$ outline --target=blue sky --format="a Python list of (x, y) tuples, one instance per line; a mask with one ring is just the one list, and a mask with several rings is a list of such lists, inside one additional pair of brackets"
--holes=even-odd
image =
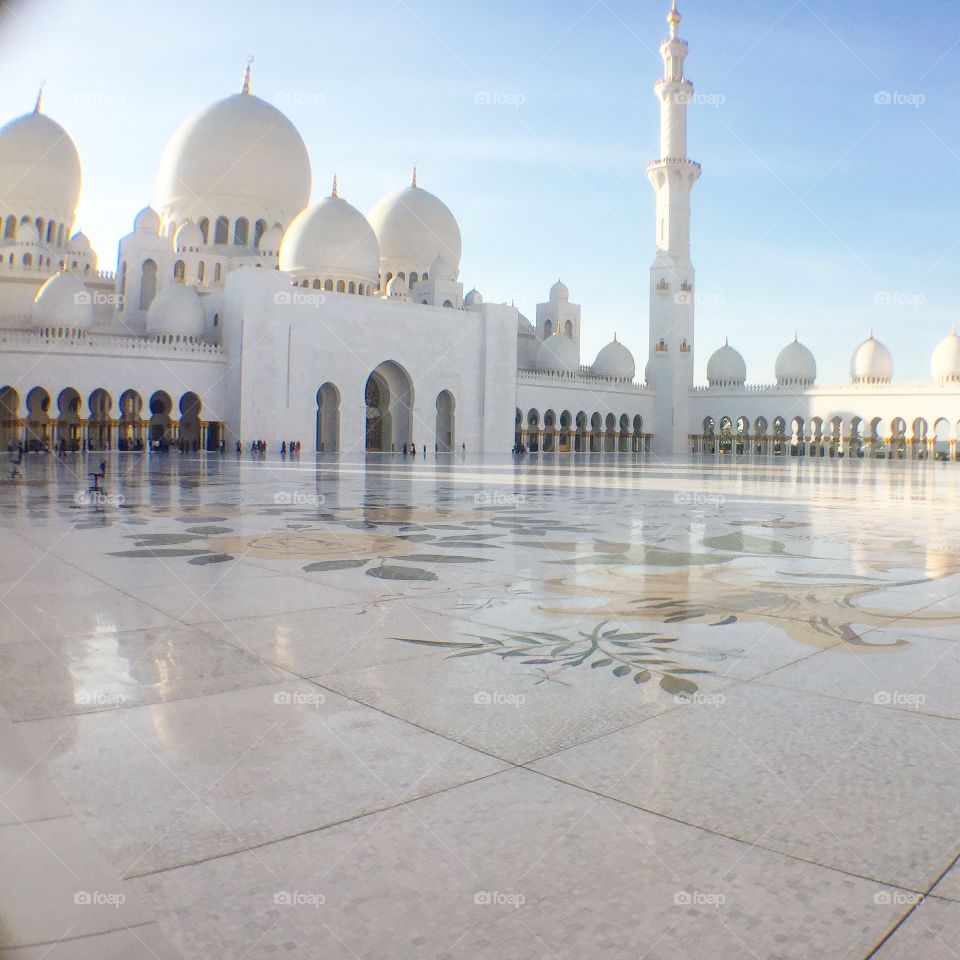
[[(529, 316), (559, 275), (583, 308), (583, 357), (588, 362), (615, 331), (645, 363), (649, 266), (653, 257), (653, 193), (644, 175), (646, 162), (658, 154), (658, 110), (651, 89), (661, 69), (657, 47), (666, 32), (666, 0), (486, 0), (356, 0), (352, 4), (201, 0), (135, 4), (116, 0), (21, 0), (4, 12), (0, 33), (5, 79), (0, 95), (0, 116), (8, 119), (31, 108), (39, 82), (46, 79), (45, 110), (69, 130), (84, 164), (84, 190), (77, 223), (91, 238), (105, 268), (115, 267), (116, 243), (154, 191), (157, 163), (167, 138), (187, 114), (240, 88), (247, 55), (255, 55), (253, 92), (282, 106), (303, 134), (313, 161), (315, 199), (327, 194), (334, 172), (340, 176), (341, 194), (366, 213), (380, 196), (405, 184), (415, 160), (422, 184), (452, 208), (464, 234), (462, 280), (492, 300), (514, 302)], [(821, 383), (847, 382), (849, 355), (871, 329), (894, 351), (898, 382), (928, 380), (930, 352), (960, 315), (960, 224), (956, 183), (960, 159), (960, 27), (955, 0), (930, 0), (918, 6), (879, 0), (681, 0), (682, 33), (691, 46), (687, 72), (705, 101), (691, 109), (690, 154), (704, 165), (694, 196), (693, 254), (698, 273), (697, 356), (699, 372), (725, 336), (745, 354), (750, 382), (771, 382), (776, 353), (797, 331), (818, 357)]]

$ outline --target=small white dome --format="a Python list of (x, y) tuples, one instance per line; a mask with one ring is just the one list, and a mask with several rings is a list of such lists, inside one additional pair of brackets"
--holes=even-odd
[(539, 347), (536, 358), (536, 369), (541, 371), (562, 372), (579, 372), (580, 364), (579, 352), (576, 345), (572, 339), (561, 334), (555, 334), (546, 338)]
[(815, 359), (811, 351), (796, 339), (782, 350), (776, 359), (775, 368), (775, 375), (779, 385), (793, 385), (808, 386), (813, 384), (816, 380), (817, 368)]
[(339, 196), (330, 196), (299, 214), (284, 233), (279, 253), (279, 269), (293, 273), (297, 278), (340, 279), (376, 285), (380, 260), (378, 244), (373, 229), (361, 213)]
[(3, 206), (21, 216), (28, 213), (61, 223), (72, 222), (81, 190), (81, 164), (75, 145), (65, 130), (57, 123), (38, 111), (15, 118), (0, 129), (0, 181), (4, 186)]
[(172, 283), (164, 287), (156, 296), (147, 313), (146, 324), (147, 335), (177, 335), (200, 338), (204, 336), (206, 329), (206, 312), (199, 296), (193, 287), (178, 283)]
[(26, 221), (18, 225), (17, 230), (17, 241), (22, 244), (37, 244), (40, 240), (38, 228), (34, 222), (30, 221)]
[(740, 353), (729, 345), (728, 340), (724, 346), (715, 351), (709, 359), (707, 366), (707, 378), (710, 386), (741, 386), (745, 383), (747, 374), (745, 361)]
[(535, 328), (528, 318), (523, 315), (518, 313), (518, 335), (524, 335), (535, 336), (536, 332)]
[(602, 348), (592, 366), (591, 371), (595, 376), (622, 379), (632, 381), (635, 375), (636, 369), (635, 359), (629, 349), (615, 339)]
[(92, 247), (89, 238), (82, 232), (78, 232), (70, 238), (68, 246), (68, 252), (73, 254), (82, 255), (90, 255), (92, 252)]
[(258, 246), (258, 250), (262, 253), (278, 254), (280, 249), (284, 233), (283, 229), (279, 224), (275, 224), (274, 226), (266, 230), (261, 237)]
[(203, 235), (199, 226), (195, 223), (191, 221), (186, 221), (178, 227), (174, 236), (174, 246), (177, 251), (183, 251), (196, 250), (204, 245)]
[(408, 291), (407, 282), (399, 276), (395, 276), (388, 281), (386, 288), (386, 296), (393, 298), (406, 298)]
[(451, 281), (456, 281), (457, 269), (449, 264), (448, 261), (441, 256), (437, 256), (430, 265), (428, 273), (429, 277), (434, 280)]
[(382, 273), (419, 273), (430, 272), (430, 265), (439, 256), (443, 257), (456, 273), (459, 269), (462, 250), (462, 238), (456, 219), (444, 203), (432, 194), (414, 184), (379, 201), (370, 211), (367, 218), (377, 236), (380, 252)]
[(960, 382), (960, 338), (954, 329), (949, 336), (942, 340), (933, 353), (932, 362), (932, 371), (934, 381), (939, 384), (955, 383)]
[(481, 305), (484, 301), (482, 294), (474, 288), (468, 293), (464, 299), (465, 306), (470, 306)]
[(569, 290), (565, 284), (559, 280), (551, 287), (549, 295), (550, 301), (569, 301)]
[(134, 232), (155, 235), (159, 234), (160, 228), (160, 216), (151, 206), (147, 206), (140, 211), (136, 216), (134, 220)]
[(39, 326), (58, 326), (88, 328), (92, 325), (94, 317), (93, 298), (80, 277), (71, 273), (58, 273), (46, 280), (40, 287), (35, 298), (33, 315), (35, 323)]
[(879, 383), (888, 383), (892, 380), (893, 372), (893, 358), (887, 347), (875, 339), (871, 332), (871, 336), (856, 349), (851, 360), (850, 372), (852, 381), (856, 384)]
[(305, 144), (295, 126), (278, 108), (256, 96), (242, 92), (222, 99), (188, 118), (173, 135), (164, 150), (158, 177), (158, 206), (168, 221), (199, 220), (202, 216), (238, 215), (288, 224), (309, 202), (312, 174)]

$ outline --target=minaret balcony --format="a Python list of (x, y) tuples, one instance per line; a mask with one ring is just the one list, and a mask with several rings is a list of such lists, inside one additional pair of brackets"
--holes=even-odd
[(672, 165), (681, 165), (694, 168), (699, 172), (701, 169), (701, 163), (686, 158), (666, 157), (650, 161), (648, 164), (648, 170), (661, 166)]

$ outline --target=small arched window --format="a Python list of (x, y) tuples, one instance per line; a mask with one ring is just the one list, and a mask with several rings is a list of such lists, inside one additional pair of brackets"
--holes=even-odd
[(141, 273), (139, 310), (147, 310), (153, 301), (156, 292), (157, 272), (157, 265), (155, 261), (149, 259), (143, 262)]
[(221, 216), (216, 219), (214, 241), (217, 244), (227, 244), (229, 233), (229, 222), (227, 216)]
[(348, 287), (348, 293), (352, 294), (356, 294), (356, 286), (355, 282), (351, 281)]
[(202, 235), (204, 244), (209, 243), (209, 226), (210, 228), (209, 218), (203, 216), (200, 220), (198, 225)]
[(57, 246), (63, 246), (64, 236), (64, 224), (59, 224), (57, 231)]
[(217, 263), (214, 268), (214, 281), (219, 283), (222, 275), (222, 271), (221, 264)]
[(255, 225), (253, 242), (254, 246), (259, 246), (259, 243), (263, 235), (266, 231), (266, 223), (263, 219), (256, 221)]
[(4, 227), (4, 239), (16, 239), (17, 223), (15, 215), (9, 215), (6, 219)]
[(185, 263), (183, 260), (179, 260), (175, 263), (174, 270), (174, 278), (179, 281), (183, 281), (185, 278)]
[(336, 290), (341, 293), (345, 292), (345, 285), (344, 281), (340, 280), (341, 281), (337, 281)]
[(46, 242), (51, 243), (55, 236), (55, 232), (56, 226), (55, 221), (52, 220), (47, 223), (46, 238)]
[(321, 289), (321, 282), (319, 279), (315, 279), (312, 284), (312, 288), (315, 289)]
[(29, 253), (23, 254), (22, 262), (24, 267), (31, 267), (33, 263), (33, 256)]
[(249, 240), (249, 221), (245, 218), (241, 217), (236, 220), (234, 228), (234, 245), (241, 246), (246, 246)]
[(333, 291), (334, 288), (332, 280), (327, 279), (324, 284), (324, 290), (329, 291)]
[(409, 281), (409, 287), (411, 290), (418, 281), (418, 273), (414, 272), (410, 274)]
[(205, 278), (205, 263), (201, 260), (198, 265), (197, 273), (197, 277), (198, 281), (202, 283)]

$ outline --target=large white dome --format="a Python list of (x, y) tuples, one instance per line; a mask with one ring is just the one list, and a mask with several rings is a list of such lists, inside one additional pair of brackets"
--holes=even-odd
[(932, 370), (934, 381), (939, 384), (955, 383), (960, 382), (960, 338), (954, 329), (935, 349), (932, 359)]
[(635, 360), (630, 350), (617, 341), (616, 338), (600, 350), (591, 368), (591, 372), (596, 376), (628, 380), (632, 382), (636, 371)]
[(458, 225), (451, 211), (435, 196), (414, 184), (379, 201), (369, 213), (367, 218), (378, 238), (381, 261), (381, 272), (385, 278), (387, 273), (429, 273), (430, 266), (438, 256), (447, 262), (456, 274), (459, 270), (462, 248), (462, 239)]
[(42, 327), (51, 326), (87, 329), (93, 324), (94, 316), (93, 298), (80, 277), (72, 273), (58, 273), (46, 280), (40, 287), (34, 301), (33, 317), (36, 325)]
[(344, 280), (360, 282), (376, 288), (380, 257), (377, 239), (370, 224), (359, 211), (342, 198), (334, 194), (300, 213), (286, 230), (279, 251), (280, 270), (291, 272), (296, 279)]
[(813, 384), (816, 379), (817, 368), (815, 359), (811, 351), (796, 339), (782, 350), (776, 359), (775, 368), (775, 375), (779, 385), (793, 385), (808, 386)]
[(745, 383), (747, 373), (745, 360), (737, 350), (731, 347), (728, 342), (712, 354), (708, 361), (707, 368), (707, 378), (710, 386), (741, 386)]
[(220, 100), (187, 119), (176, 131), (164, 150), (158, 177), (158, 208), (166, 221), (199, 220), (206, 216), (212, 224), (218, 216), (247, 217), (252, 224), (257, 219), (287, 224), (308, 204), (311, 187), (311, 173), (308, 153), (298, 130), (279, 109), (257, 97), (243, 92)]
[(198, 294), (193, 287), (178, 283), (173, 283), (164, 287), (157, 295), (148, 310), (146, 320), (146, 331), (148, 335), (176, 335), (199, 338), (204, 336), (206, 329), (206, 312)]
[(572, 339), (562, 334), (555, 334), (548, 337), (541, 343), (537, 353), (535, 364), (537, 370), (555, 372), (578, 372), (580, 367), (579, 352), (576, 345)]
[(7, 212), (16, 214), (18, 218), (28, 215), (32, 218), (41, 217), (71, 226), (81, 190), (81, 164), (75, 145), (65, 130), (49, 117), (37, 111), (16, 118), (0, 128), (0, 182), (3, 186), (3, 206)]
[(857, 348), (852, 357), (850, 371), (853, 383), (871, 384), (882, 383), (889, 383), (893, 376), (893, 358), (887, 347), (875, 339), (872, 333), (870, 337)]

